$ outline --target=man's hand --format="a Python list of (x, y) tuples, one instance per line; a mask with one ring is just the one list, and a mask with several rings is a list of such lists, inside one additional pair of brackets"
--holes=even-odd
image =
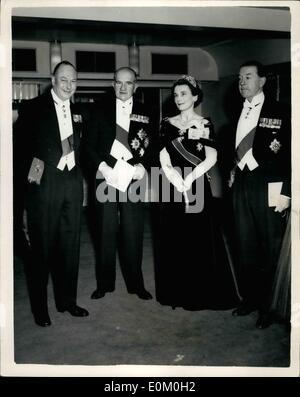
[(144, 176), (145, 175), (145, 171), (146, 171), (143, 165), (142, 164), (138, 164), (136, 165), (135, 166), (135, 171), (133, 177), (133, 179), (137, 180), (141, 180)]
[(281, 213), (282, 212), (288, 208), (290, 207), (291, 199), (289, 197), (282, 195), (280, 195), (276, 206), (274, 211), (277, 212)]

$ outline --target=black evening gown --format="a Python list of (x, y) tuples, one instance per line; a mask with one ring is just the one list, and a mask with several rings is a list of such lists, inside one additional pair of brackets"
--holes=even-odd
[[(170, 202), (164, 202), (161, 196), (158, 246), (155, 267), (156, 298), (159, 303), (174, 307), (181, 307), (187, 310), (218, 309), (228, 309), (236, 306), (239, 300), (236, 282), (232, 266), (219, 220), (214, 210), (214, 200), (212, 196), (208, 175), (203, 175), (198, 183), (201, 188), (196, 189), (195, 181), (189, 191), (189, 198), (193, 194), (204, 198), (204, 205), (201, 212), (191, 212), (192, 199), (188, 210), (184, 200), (178, 202), (172, 199), (173, 185), (169, 184), (171, 188)], [(212, 126), (210, 122), (206, 124), (204, 128), (209, 128), (209, 139), (200, 138), (199, 140), (188, 139), (188, 131), (179, 130), (166, 119), (162, 121), (160, 134), (161, 138), (161, 146), (166, 148), (170, 156), (173, 167), (179, 168), (183, 173), (184, 167), (194, 167), (188, 159), (190, 153), (201, 161), (205, 159), (204, 145), (216, 147), (213, 135)], [(177, 150), (179, 142), (184, 155)], [(163, 175), (163, 183), (168, 180)]]

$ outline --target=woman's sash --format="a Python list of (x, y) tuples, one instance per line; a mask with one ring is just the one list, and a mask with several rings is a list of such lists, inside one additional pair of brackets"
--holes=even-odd
[(196, 156), (188, 151), (182, 144), (180, 138), (177, 138), (171, 141), (172, 144), (179, 153), (187, 160), (193, 165), (196, 166), (202, 162), (203, 161)]

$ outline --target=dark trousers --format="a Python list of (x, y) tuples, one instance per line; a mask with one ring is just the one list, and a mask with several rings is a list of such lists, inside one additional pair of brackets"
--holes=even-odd
[(274, 212), (275, 207), (268, 207), (268, 182), (272, 182), (259, 167), (251, 172), (246, 166), (243, 171), (237, 170), (236, 177), (233, 186), (233, 202), (234, 220), (236, 232), (237, 269), (240, 291), (245, 305), (259, 310), (266, 313), (269, 309), (271, 296), (271, 290), (274, 279), (274, 274), (285, 228), (286, 221), (282, 213)]
[(32, 253), (32, 262), (28, 270), (31, 296), (32, 310), (36, 316), (47, 312), (47, 288), (49, 273), (52, 274), (56, 305), (60, 310), (76, 303), (80, 244), (80, 229), (83, 194), (81, 172), (76, 166), (69, 172), (66, 167), (63, 172), (46, 164), (40, 186), (30, 184), (27, 204), (28, 229)]
[(132, 202), (128, 200), (122, 203), (121, 194), (123, 199), (128, 193), (120, 193), (113, 188), (107, 186), (105, 181), (101, 179), (101, 183), (106, 185), (106, 189), (110, 189), (113, 194), (109, 201), (105, 202), (101, 202), (96, 199), (96, 212), (99, 234), (97, 240), (98, 251), (97, 253), (96, 270), (97, 288), (103, 292), (113, 291), (115, 289), (116, 271), (116, 255), (118, 250), (121, 269), (128, 292), (133, 293), (144, 289), (144, 284), (142, 272), (143, 241), (144, 221), (144, 203), (140, 201), (136, 202)]

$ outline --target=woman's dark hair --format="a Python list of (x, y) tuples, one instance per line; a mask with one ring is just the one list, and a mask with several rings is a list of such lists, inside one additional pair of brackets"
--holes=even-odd
[(197, 106), (202, 102), (203, 98), (203, 92), (200, 88), (196, 80), (191, 76), (184, 75), (176, 81), (174, 83), (172, 87), (172, 96), (174, 96), (174, 91), (176, 86), (187, 85), (190, 89), (193, 96), (198, 96), (198, 97), (194, 105), (195, 108)]

